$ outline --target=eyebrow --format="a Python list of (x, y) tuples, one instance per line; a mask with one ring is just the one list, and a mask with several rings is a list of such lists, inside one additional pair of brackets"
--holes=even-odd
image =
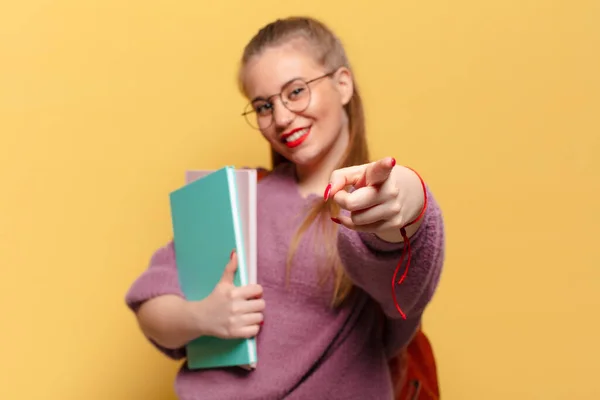
[[(261, 101), (259, 100), (267, 101), (271, 98), (275, 96), (280, 93), (276, 93), (266, 97), (262, 96), (258, 96), (252, 99), (250, 103), (254, 103), (256, 101)], [(296, 76), (298, 77), (296, 77), (292, 78), (285, 82), (281, 87), (282, 88), (294, 81), (300, 79), (305, 80), (305, 78)]]

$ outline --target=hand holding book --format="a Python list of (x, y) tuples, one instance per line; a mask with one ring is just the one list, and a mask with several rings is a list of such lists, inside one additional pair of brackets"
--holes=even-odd
[(262, 298), (263, 288), (257, 284), (250, 284), (243, 286), (234, 286), (234, 276), (238, 266), (237, 254), (232, 252), (230, 261), (226, 266), (222, 278), (209, 296), (197, 303), (202, 303), (195, 315), (198, 319), (198, 324), (205, 335), (212, 336), (224, 339), (249, 338), (257, 336), (263, 321), (263, 311), (266, 305)]

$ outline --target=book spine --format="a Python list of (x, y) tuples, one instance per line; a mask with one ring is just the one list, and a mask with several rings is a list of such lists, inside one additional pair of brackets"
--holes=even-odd
[(257, 283), (257, 211), (257, 174), (255, 169), (250, 172), (249, 187), (249, 200), (248, 198), (250, 212), (249, 213), (250, 217), (249, 225), (250, 237), (248, 238), (248, 242), (251, 247), (251, 253), (249, 250), (248, 254), (252, 257), (249, 257), (252, 268), (252, 275), (250, 278), (250, 283)]
[[(236, 183), (235, 171), (231, 167), (227, 167), (227, 174), (229, 189), (234, 230), (238, 263), (238, 271), (240, 279), (240, 285), (247, 285), (248, 281), (246, 260), (246, 256), (242, 234), (242, 230), (238, 202), (239, 201)], [(254, 338), (246, 340), (246, 341), (250, 363), (256, 363), (256, 344)]]

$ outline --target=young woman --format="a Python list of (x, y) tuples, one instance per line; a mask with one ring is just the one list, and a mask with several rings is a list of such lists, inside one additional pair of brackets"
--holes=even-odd
[(156, 347), (175, 359), (185, 357), (184, 344), (204, 334), (225, 338), (258, 336), (259, 366), (251, 372), (236, 367), (189, 371), (184, 365), (176, 378), (176, 391), (180, 399), (391, 399), (394, 395), (388, 362), (410, 341), (420, 325), (422, 315), (438, 284), (444, 257), (444, 232), (441, 211), (417, 172), (399, 165), (390, 157), (371, 162), (368, 157), (362, 102), (345, 52), (339, 39), (323, 24), (311, 18), (287, 18), (266, 25), (251, 39), (244, 51), (239, 74), (240, 86), (249, 103), (243, 117), (263, 135), (272, 149), (273, 169), (258, 185), (258, 284), (235, 288), (231, 280), (237, 266), (235, 250), (221, 280), (210, 296), (199, 302), (185, 301), (178, 283), (173, 243), (166, 244), (153, 255), (148, 269), (131, 285), (126, 302), (135, 313), (143, 333)]

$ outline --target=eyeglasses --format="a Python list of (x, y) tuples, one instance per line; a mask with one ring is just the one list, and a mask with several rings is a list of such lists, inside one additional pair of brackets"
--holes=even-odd
[(307, 109), (311, 100), (311, 93), (309, 84), (333, 75), (335, 71), (328, 73), (307, 81), (300, 78), (295, 79), (285, 84), (280, 93), (272, 95), (267, 98), (258, 98), (249, 103), (242, 114), (250, 126), (255, 129), (267, 129), (273, 122), (273, 116), (274, 106), (273, 99), (279, 97), (283, 105), (290, 111), (297, 113), (301, 112)]

